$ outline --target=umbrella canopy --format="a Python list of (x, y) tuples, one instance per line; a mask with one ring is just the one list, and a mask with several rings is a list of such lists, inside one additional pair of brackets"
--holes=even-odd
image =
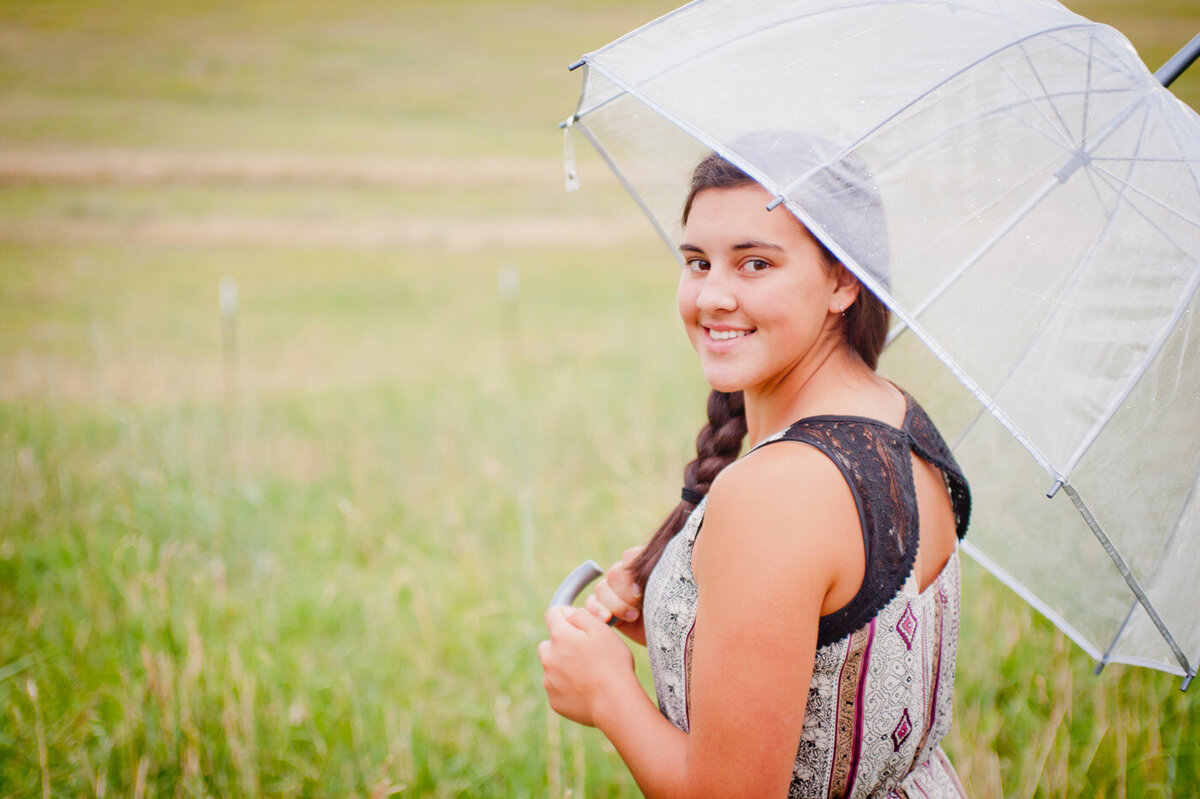
[(975, 504), (968, 550), (1100, 661), (1144, 664), (1191, 677), (1200, 658), (1200, 323), (1195, 302), (1200, 278), (1200, 118), (1155, 81), (1123, 35), (1044, 0), (698, 0), (582, 58), (584, 83), (578, 109), (565, 125), (593, 142), (675, 251), (682, 205), (693, 166), (710, 151), (718, 152), (760, 182), (890, 306), (896, 319), (882, 369), (920, 397), (936, 418), (972, 483)]

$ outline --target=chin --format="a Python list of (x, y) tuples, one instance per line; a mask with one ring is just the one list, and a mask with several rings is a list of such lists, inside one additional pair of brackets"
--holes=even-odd
[(726, 393), (731, 393), (743, 390), (746, 385), (746, 381), (727, 374), (718, 374), (706, 373), (705, 378), (712, 389)]

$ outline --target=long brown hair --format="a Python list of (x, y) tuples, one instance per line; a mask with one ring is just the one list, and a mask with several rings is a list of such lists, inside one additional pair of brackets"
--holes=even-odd
[[(696, 499), (706, 495), (717, 475), (739, 456), (747, 430), (743, 395), (740, 391), (730, 393), (712, 390), (707, 403), (707, 422), (696, 438), (697, 457), (684, 468), (684, 493)], [(871, 292), (861, 286), (857, 299), (843, 313), (842, 329), (848, 345), (871, 370), (875, 369), (886, 338), (889, 315), (887, 307)], [(698, 164), (693, 173), (689, 192), (683, 208), (682, 222), (686, 226), (695, 197), (705, 189), (730, 188), (755, 183), (754, 179), (716, 153), (712, 153)], [(661, 524), (633, 565), (635, 582), (644, 587), (668, 542), (678, 533), (697, 504), (685, 496)], [(827, 269), (843, 268), (837, 258), (819, 241)]]

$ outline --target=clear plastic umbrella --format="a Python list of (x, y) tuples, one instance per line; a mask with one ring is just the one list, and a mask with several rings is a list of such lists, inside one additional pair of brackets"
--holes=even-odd
[[(967, 550), (1099, 660), (1153, 666), (1192, 678), (1200, 652), (1200, 327), (1195, 300), (1200, 279), (1200, 118), (1154, 80), (1124, 36), (1047, 0), (699, 0), (665, 16), (582, 58), (584, 83), (578, 109), (565, 125), (593, 142), (673, 248), (692, 166), (714, 149), (762, 183), (892, 308), (896, 319), (883, 368), (929, 406), (972, 482), (975, 506)], [(887, 226), (866, 226), (846, 208), (877, 192)]]

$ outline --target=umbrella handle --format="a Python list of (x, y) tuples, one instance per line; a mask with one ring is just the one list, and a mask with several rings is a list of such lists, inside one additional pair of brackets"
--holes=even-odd
[(596, 562), (589, 559), (582, 563), (566, 576), (555, 592), (550, 602), (550, 607), (565, 606), (570, 606), (581, 592), (592, 582), (604, 573)]

